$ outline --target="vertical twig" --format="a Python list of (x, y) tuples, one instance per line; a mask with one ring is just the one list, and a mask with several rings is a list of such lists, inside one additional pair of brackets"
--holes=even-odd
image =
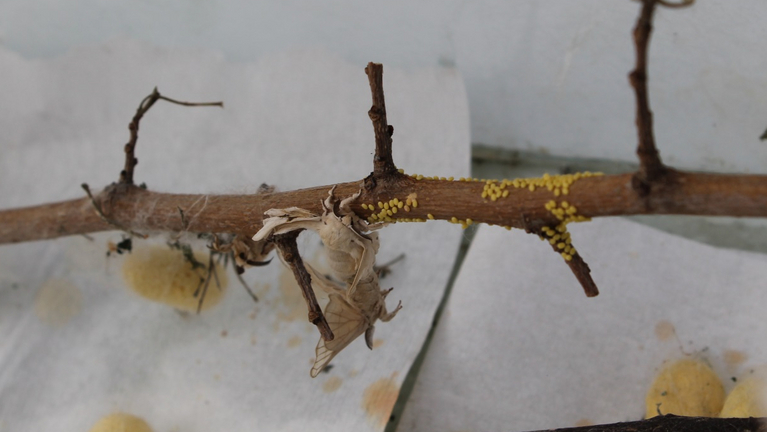
[(368, 77), (372, 95), (372, 105), (368, 113), (373, 124), (375, 135), (375, 147), (374, 166), (373, 177), (381, 177), (396, 173), (397, 169), (393, 161), (392, 150), (392, 136), (395, 128), (387, 123), (386, 111), (383, 87), (383, 65), (371, 62), (365, 67), (365, 71)]
[(318, 329), (322, 337), (326, 341), (332, 341), (334, 337), (333, 333), (328, 324), (314, 294), (311, 283), (311, 278), (304, 265), (299, 253), (296, 241), (297, 237), (302, 230), (298, 230), (287, 233), (273, 236), (274, 242), (279, 250), (284, 261), (291, 269), (297, 282), (298, 282), (307, 305), (309, 311), (308, 318)]
[(635, 177), (634, 187), (644, 196), (649, 190), (649, 184), (661, 177), (666, 171), (655, 144), (653, 128), (653, 115), (650, 109), (647, 85), (647, 58), (648, 48), (652, 27), (652, 20), (657, 0), (642, 0), (642, 10), (633, 31), (633, 36), (636, 52), (636, 62), (635, 69), (629, 74), (629, 80), (635, 91), (636, 99), (636, 124), (638, 136), (637, 154), (640, 162), (640, 167)]

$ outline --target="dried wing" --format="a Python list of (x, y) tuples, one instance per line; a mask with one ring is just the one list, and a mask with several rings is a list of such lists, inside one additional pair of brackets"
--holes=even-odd
[(329, 302), (324, 313), (327, 320), (335, 336), (334, 340), (326, 342), (321, 337), (316, 348), (316, 360), (310, 372), (311, 377), (316, 377), (329, 363), (336, 355), (360, 335), (365, 332), (369, 325), (368, 321), (357, 308), (351, 305), (339, 294), (334, 293), (329, 296)]

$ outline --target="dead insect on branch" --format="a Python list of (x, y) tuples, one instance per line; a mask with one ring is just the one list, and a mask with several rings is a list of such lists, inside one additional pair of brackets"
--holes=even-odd
[(320, 339), (316, 348), (316, 359), (310, 373), (315, 378), (337, 354), (364, 332), (367, 346), (372, 349), (374, 325), (377, 320), (390, 321), (402, 307), (400, 302), (392, 312), (387, 311), (385, 300), (391, 289), (382, 290), (379, 285), (379, 277), (375, 267), (375, 256), (379, 247), (378, 233), (368, 231), (380, 228), (383, 224), (370, 225), (351, 210), (350, 204), (359, 197), (360, 192), (340, 201), (335, 198), (333, 186), (329, 192), (328, 198), (322, 201), (323, 215), (316, 215), (301, 208), (269, 209), (263, 228), (252, 238), (256, 241), (261, 241), (269, 237), (307, 228), (318, 233), (324, 245), (333, 277), (340, 283), (322, 275), (310, 266), (306, 266), (311, 275), (315, 286), (321, 289), (329, 295), (329, 301), (324, 313), (335, 337), (331, 340)]

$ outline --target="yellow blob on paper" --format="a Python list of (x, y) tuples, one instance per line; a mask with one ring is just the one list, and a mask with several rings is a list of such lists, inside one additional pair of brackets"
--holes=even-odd
[(767, 376), (763, 374), (751, 376), (740, 382), (730, 393), (724, 403), (724, 406), (719, 416), (723, 418), (734, 418), (763, 417), (767, 416)]
[(646, 419), (660, 415), (671, 414), (686, 416), (699, 416), (712, 417), (717, 416), (723, 407), (724, 399), (724, 389), (722, 383), (712, 369), (704, 363), (695, 360), (683, 359), (668, 364), (658, 373), (646, 397)]
[(114, 413), (100, 419), (88, 432), (153, 432), (152, 428), (142, 419), (134, 415), (123, 413)]
[[(131, 254), (127, 256), (122, 268), (125, 281), (132, 290), (141, 296), (150, 300), (166, 304), (180, 310), (196, 312), (202, 290), (201, 281), (206, 278), (208, 270), (208, 255), (200, 252), (194, 252), (195, 260), (205, 265), (196, 267), (179, 251), (171, 249), (166, 246), (151, 246), (147, 247), (134, 248)], [(219, 284), (216, 283), (216, 277), (211, 276), (201, 309), (206, 310), (216, 305), (222, 300), (227, 284), (227, 277), (223, 267), (216, 263), (215, 268)]]

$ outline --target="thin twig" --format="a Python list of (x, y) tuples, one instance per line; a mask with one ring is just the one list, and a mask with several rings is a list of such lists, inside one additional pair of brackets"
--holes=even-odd
[[(211, 276), (212, 274), (214, 276), (216, 284), (219, 290), (221, 289), (215, 266), (213, 258), (212, 250), (209, 256), (209, 260), (207, 269), (206, 276), (200, 283), (195, 291), (193, 295), (196, 297), (199, 295), (198, 305), (196, 312), (198, 315), (201, 311), (202, 307), (204, 301), (210, 284)], [(202, 292), (200, 292), (200, 288), (202, 288)], [(195, 267), (193, 262), (192, 264), (194, 268)]]
[(292, 271), (296, 280), (300, 287), (309, 311), (308, 316), (309, 321), (317, 327), (322, 337), (326, 341), (332, 341), (334, 336), (315, 297), (311, 282), (311, 277), (304, 265), (297, 246), (296, 239), (302, 229), (284, 234), (274, 236), (274, 241), (285, 263)]
[(640, 161), (640, 167), (635, 178), (634, 187), (640, 195), (647, 195), (650, 185), (664, 175), (666, 171), (655, 144), (653, 128), (653, 115), (650, 109), (647, 85), (647, 60), (648, 48), (652, 27), (652, 20), (657, 0), (642, 0), (642, 7), (633, 34), (636, 52), (636, 62), (635, 69), (629, 74), (629, 80), (635, 91), (636, 101), (636, 124), (638, 136), (637, 154)]
[[(582, 287), (587, 297), (594, 297), (599, 294), (599, 290), (590, 273), (590, 268), (577, 251), (570, 260), (564, 260)], [(553, 250), (558, 253), (560, 252), (556, 245), (552, 245)]]
[(119, 184), (132, 185), (134, 184), (133, 176), (135, 167), (138, 163), (138, 159), (135, 156), (135, 148), (138, 138), (139, 123), (144, 115), (154, 104), (158, 100), (164, 100), (178, 105), (194, 107), (195, 106), (218, 106), (223, 108), (223, 102), (209, 102), (195, 103), (178, 101), (161, 95), (156, 86), (152, 93), (144, 98), (141, 102), (129, 126), (130, 136), (129, 142), (125, 144), (124, 150), (126, 155), (124, 169), (120, 172)]
[(387, 123), (387, 119), (385, 101), (383, 87), (383, 65), (370, 62), (365, 69), (370, 85), (372, 96), (372, 105), (368, 113), (373, 124), (375, 135), (375, 149), (373, 177), (382, 177), (395, 174), (397, 169), (393, 161), (392, 152), (392, 136), (395, 128)]
[(237, 266), (233, 261), (232, 264), (235, 270), (235, 274), (241, 284), (246, 291), (255, 303), (259, 301), (257, 296), (250, 288), (247, 283), (242, 276), (243, 268)]

